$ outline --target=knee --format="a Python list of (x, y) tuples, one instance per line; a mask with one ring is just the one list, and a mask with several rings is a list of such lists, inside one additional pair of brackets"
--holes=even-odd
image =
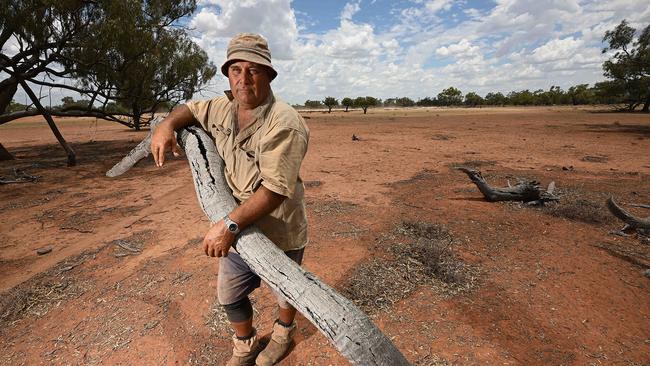
[(247, 296), (231, 304), (223, 305), (225, 311), (228, 319), (232, 323), (237, 323), (245, 321), (251, 319), (253, 314), (252, 304)]

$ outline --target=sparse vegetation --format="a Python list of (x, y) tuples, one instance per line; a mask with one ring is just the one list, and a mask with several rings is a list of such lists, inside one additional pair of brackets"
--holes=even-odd
[[(394, 233), (379, 238), (376, 247), (386, 253), (387, 258), (374, 258), (358, 267), (344, 285), (343, 293), (365, 311), (370, 314), (388, 310), (393, 304), (407, 297), (419, 286), (430, 286), (442, 295), (449, 296), (471, 289), (476, 285), (476, 269), (464, 264), (453, 251), (454, 239), (444, 226), (419, 222), (403, 222), (395, 228)], [(405, 243), (400, 242), (401, 238), (406, 239)]]
[(575, 189), (571, 189), (560, 194), (562, 198), (561, 204), (544, 206), (543, 211), (551, 215), (575, 221), (591, 224), (602, 224), (616, 221), (608, 212), (604, 204), (604, 196), (601, 203), (597, 203), (598, 199), (589, 196), (584, 192)]

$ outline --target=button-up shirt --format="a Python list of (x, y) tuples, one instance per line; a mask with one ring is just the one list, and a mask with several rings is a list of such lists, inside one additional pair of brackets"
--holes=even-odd
[(238, 202), (244, 202), (262, 185), (272, 191), (286, 197), (282, 204), (272, 212), (255, 223), (268, 238), (284, 251), (299, 249), (308, 243), (306, 216), (304, 198), (304, 186), (299, 174), (300, 167), (307, 150), (309, 135), (309, 131), (303, 119), (296, 110), (284, 102), (277, 100), (271, 93), (265, 102), (253, 110), (254, 121), (248, 126), (236, 133), (238, 104), (227, 91), (227, 96), (218, 97), (207, 101), (192, 101), (185, 103), (195, 118), (213, 138), (218, 152), (225, 164), (224, 174), (227, 182)]

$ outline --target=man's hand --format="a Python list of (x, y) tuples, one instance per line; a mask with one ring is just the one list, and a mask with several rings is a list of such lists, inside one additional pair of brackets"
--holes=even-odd
[(174, 136), (174, 130), (163, 122), (163, 123), (156, 128), (152, 137), (151, 148), (152, 154), (154, 158), (156, 166), (161, 167), (163, 166), (165, 158), (165, 152), (171, 150), (174, 156), (180, 156), (180, 149)]
[(211, 257), (227, 257), (229, 249), (233, 244), (235, 237), (227, 228), (223, 220), (220, 220), (208, 230), (204, 238), (203, 243), (205, 254)]

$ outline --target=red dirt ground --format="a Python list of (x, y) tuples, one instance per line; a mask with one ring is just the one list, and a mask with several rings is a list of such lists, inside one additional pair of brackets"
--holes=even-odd
[[(650, 365), (650, 280), (642, 274), (650, 265), (650, 243), (636, 234), (624, 238), (608, 233), (623, 225), (608, 214), (603, 202), (610, 195), (641, 217), (650, 212), (628, 204), (650, 204), (650, 115), (609, 113), (580, 108), (534, 108), (370, 110), (366, 116), (358, 112), (306, 113), (313, 138), (301, 175), (306, 182), (311, 235), (303, 266), (339, 290), (359, 266), (378, 255), (375, 243), (395, 233), (395, 228), (404, 221), (445, 225), (453, 237), (456, 256), (479, 273), (473, 290), (447, 296), (429, 285), (420, 285), (388, 311), (377, 311), (372, 318), (414, 365)], [(65, 156), (42, 119), (34, 118), (0, 126), (0, 141), (18, 160), (0, 162), (0, 175), (10, 179), (14, 167), (38, 178), (38, 182), (0, 185), (0, 338), (0, 363), (7, 365), (66, 365), (85, 364), (190, 365), (222, 364), (230, 354), (229, 332), (215, 303), (217, 261), (203, 255), (200, 240), (210, 224), (198, 206), (186, 160), (177, 158), (159, 170), (147, 159), (119, 178), (107, 178), (103, 174), (147, 134), (93, 119), (57, 120), (62, 132), (77, 152), (78, 167), (65, 167)], [(487, 203), (465, 175), (452, 167), (460, 164), (478, 166), (490, 183), (500, 187), (521, 177), (556, 184), (561, 200), (559, 206), (541, 209), (513, 203)], [(297, 344), (281, 365), (343, 365), (348, 364), (316, 329), (300, 316)], [(254, 297), (259, 332), (268, 336), (275, 315), (268, 289), (262, 288)], [(37, 249), (51, 247), (49, 254), (37, 255)], [(362, 140), (353, 142), (352, 133)]]

